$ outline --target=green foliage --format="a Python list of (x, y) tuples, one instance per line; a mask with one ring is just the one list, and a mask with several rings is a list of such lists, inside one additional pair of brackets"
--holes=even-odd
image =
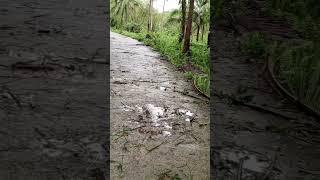
[(289, 20), (294, 29), (298, 32), (302, 38), (299, 42), (277, 43), (270, 47), (269, 53), (272, 59), (278, 66), (277, 73), (283, 84), (285, 84), (287, 88), (303, 102), (313, 107), (320, 112), (320, 60), (319, 62), (320, 55), (319, 51), (320, 45), (319, 46), (320, 34), (320, 5), (318, 0), (271, 0), (271, 11), (274, 15), (284, 17)]
[(194, 77), (196, 85), (200, 90), (203, 93), (209, 97), (210, 97), (210, 76), (206, 75), (195, 75)]
[(320, 56), (319, 47), (320, 49), (320, 44), (309, 41), (302, 43), (298, 43), (275, 44), (270, 49), (270, 56), (274, 62), (274, 63), (278, 65), (278, 69), (277, 73), (279, 77), (282, 81), (289, 89), (289, 90), (303, 102), (310, 105), (316, 109), (320, 112), (320, 62), (319, 60)]
[(222, 18), (223, 14), (223, 0), (216, 0), (212, 2), (213, 4), (213, 11), (211, 11), (212, 15), (211, 13), (212, 18), (213, 16), (215, 20), (220, 20)]
[[(171, 12), (159, 13), (155, 9), (151, 9), (153, 29), (147, 33), (147, 25), (149, 14), (149, 5), (148, 7), (149, 0), (111, 0), (111, 22), (112, 31), (128, 36), (144, 43), (144, 44), (152, 47), (165, 57), (173, 64), (177, 67), (183, 67), (187, 62), (187, 57), (182, 54), (182, 45), (179, 41), (179, 37), (181, 28), (181, 10), (177, 9)], [(192, 40), (196, 39), (194, 34), (198, 34), (199, 42), (191, 42), (191, 64), (198, 67), (200, 69), (209, 77), (210, 70), (209, 65), (209, 53), (207, 45), (207, 39), (210, 9), (208, 0), (195, 0), (195, 11), (193, 19), (193, 22), (198, 29), (194, 29)], [(209, 87), (209, 81), (205, 81), (203, 77), (195, 79), (195, 81), (199, 82), (199, 88), (206, 92)], [(185, 74), (188, 79), (193, 79), (194, 74), (190, 71)]]
[(318, 0), (272, 0), (271, 3), (271, 8), (270, 8), (274, 15), (286, 17), (292, 24), (296, 31), (297, 31), (305, 38), (311, 40), (320, 40), (320, 4)]
[(189, 72), (185, 72), (184, 75), (187, 79), (192, 80), (193, 80), (193, 78), (194, 74), (190, 71)]
[(265, 54), (265, 50), (267, 47), (268, 43), (264, 35), (258, 32), (253, 32), (255, 33), (250, 33), (246, 35), (242, 41), (240, 43), (241, 52), (246, 55), (250, 56), (254, 58), (263, 58), (263, 57)]
[(203, 72), (208, 73), (210, 72), (210, 68), (209, 53), (209, 49), (207, 48), (207, 44), (203, 43), (196, 42), (192, 42), (191, 54), (192, 58), (192, 63), (201, 69)]
[(137, 33), (141, 32), (142, 28), (141, 25), (133, 22), (129, 22), (131, 23), (127, 23), (125, 27), (126, 31)]

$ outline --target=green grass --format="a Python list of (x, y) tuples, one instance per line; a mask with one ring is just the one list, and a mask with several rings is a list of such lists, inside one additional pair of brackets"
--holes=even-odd
[(271, 58), (276, 66), (275, 73), (278, 79), (282, 85), (302, 102), (314, 108), (315, 110), (320, 112), (320, 50), (319, 52), (320, 45), (318, 42), (306, 40), (282, 42), (273, 41), (262, 34), (258, 32), (250, 33), (245, 35), (240, 43), (240, 47), (242, 54), (256, 59), (265, 60), (269, 57)]
[(206, 75), (195, 75), (194, 77), (196, 85), (200, 90), (203, 93), (207, 96), (210, 97), (210, 76)]
[(262, 33), (256, 32), (252, 33), (250, 33), (245, 35), (242, 40), (241, 39), (240, 46), (241, 52), (245, 55), (255, 58), (259, 58), (261, 59), (265, 55), (266, 49), (268, 43), (265, 36)]
[(275, 64), (278, 66), (277, 75), (278, 73), (279, 78), (294, 95), (299, 98), (300, 101), (311, 106), (316, 110), (320, 112), (320, 53), (319, 51), (320, 45), (310, 41), (307, 41), (303, 43), (290, 43), (274, 44), (270, 49), (270, 55)]
[[(152, 47), (156, 50), (163, 56), (167, 58), (171, 63), (177, 67), (181, 67), (187, 63), (187, 58), (182, 52), (182, 47), (178, 40), (178, 36), (172, 35), (174, 34), (170, 32), (166, 32), (148, 33), (143, 31), (138, 33), (130, 32), (123, 30), (116, 29), (112, 29), (113, 32), (116, 32), (132, 38), (142, 42), (147, 45)], [(210, 71), (209, 55), (209, 51), (206, 43), (198, 41), (200, 42), (191, 42), (191, 56), (192, 64), (202, 70), (205, 75), (197, 75), (190, 72), (185, 73), (185, 76), (189, 79), (195, 79), (197, 87), (208, 96), (210, 95), (210, 82), (208, 79)]]

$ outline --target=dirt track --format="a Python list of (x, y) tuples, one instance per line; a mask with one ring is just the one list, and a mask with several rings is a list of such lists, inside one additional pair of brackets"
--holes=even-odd
[(107, 117), (106, 82), (105, 78), (107, 66), (106, 61), (107, 54), (106, 23), (106, 8), (105, 1), (66, 1), (62, 0), (48, 1), (2, 0), (0, 4), (0, 122), (0, 179), (5, 180), (52, 179), (56, 180), (63, 179), (104, 179), (108, 168), (107, 163)]
[(209, 179), (209, 106), (205, 99), (194, 90), (190, 82), (168, 62), (159, 56), (160, 55), (136, 40), (111, 32), (111, 113), (111, 179), (127, 179), (129, 180), (178, 178), (187, 179), (191, 178), (196, 179)]

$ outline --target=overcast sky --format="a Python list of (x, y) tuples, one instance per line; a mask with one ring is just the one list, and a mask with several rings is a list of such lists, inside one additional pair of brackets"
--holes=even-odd
[[(165, 11), (171, 11), (171, 10), (179, 8), (179, 6), (178, 1), (180, 0), (166, 0), (165, 5)], [(163, 10), (163, 6), (164, 0), (155, 0), (154, 3), (154, 8), (155, 8), (160, 12), (164, 11)]]

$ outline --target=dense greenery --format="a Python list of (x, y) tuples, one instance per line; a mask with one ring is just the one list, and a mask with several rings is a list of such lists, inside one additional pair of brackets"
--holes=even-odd
[(278, 78), (283, 85), (285, 87), (302, 102), (314, 108), (315, 110), (320, 112), (320, 50), (320, 37), (320, 4), (315, 0), (273, 0), (269, 5), (269, 11), (274, 18), (284, 17), (295, 31), (299, 33), (297, 39), (291, 39), (284, 41), (277, 41), (259, 32), (250, 33), (245, 36), (241, 42), (241, 51), (246, 55), (256, 58), (262, 59), (271, 58), (276, 66), (276, 70), (275, 72)]
[[(168, 59), (176, 66), (185, 70), (189, 78), (194, 79), (198, 88), (204, 93), (209, 96), (210, 92), (210, 75), (209, 51), (207, 46), (209, 22), (209, 4), (207, 0), (194, 0), (194, 7), (190, 7), (190, 1), (183, 0), (179, 1), (181, 6), (184, 2), (185, 10), (181, 8), (168, 12), (159, 12), (152, 7), (153, 0), (134, 0), (128, 1), (112, 0), (111, 5), (111, 25), (112, 31), (128, 36), (143, 42), (155, 49)], [(188, 43), (188, 30), (188, 26), (190, 23), (188, 20), (192, 21), (189, 27), (191, 31), (189, 34), (190, 38), (189, 46)], [(188, 16), (188, 11), (192, 11), (192, 17)], [(184, 31), (182, 32), (182, 26), (184, 26)], [(190, 66), (193, 68), (184, 68)]]
[(273, 12), (276, 16), (281, 16), (286, 18), (292, 25), (295, 30), (300, 34), (300, 41), (292, 41), (274, 44), (271, 49), (270, 55), (271, 53), (272, 58), (279, 67), (278, 75), (285, 83), (290, 91), (298, 97), (303, 102), (309, 105), (320, 112), (320, 50), (319, 52), (320, 44), (320, 5), (318, 0), (273, 0), (271, 5)]
[(295, 43), (285, 44), (283, 43), (279, 44), (275, 43), (270, 49), (270, 54), (272, 59), (277, 66), (278, 64), (278, 69), (276, 73), (278, 74), (280, 80), (284, 81), (289, 91), (290, 91), (304, 103), (309, 105), (314, 108), (320, 112), (320, 60), (319, 62), (320, 54), (319, 49), (319, 44), (309, 41), (302, 43)]

